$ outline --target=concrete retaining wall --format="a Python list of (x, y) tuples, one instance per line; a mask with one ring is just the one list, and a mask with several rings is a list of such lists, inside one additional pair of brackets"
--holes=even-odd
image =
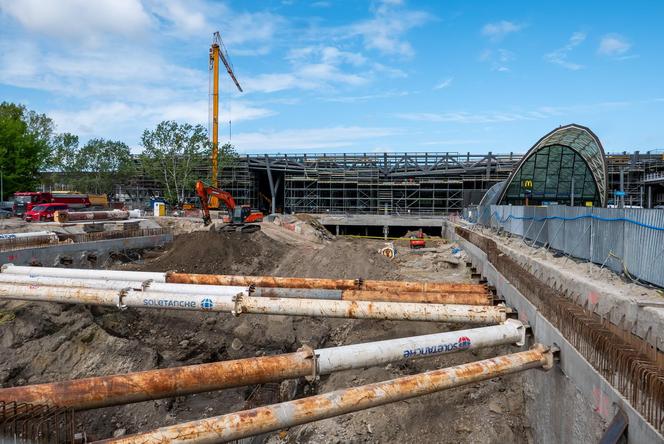
[(531, 325), (535, 341), (560, 347), (560, 363), (550, 372), (524, 372), (526, 399), (526, 414), (530, 422), (536, 442), (552, 444), (564, 442), (597, 443), (607, 425), (612, 419), (620, 407), (629, 418), (628, 442), (641, 443), (664, 443), (664, 438), (636, 411), (618, 391), (611, 386), (541, 313), (494, 268), (483, 251), (471, 243), (455, 235), (453, 225), (449, 222), (444, 229), (445, 236), (456, 241), (468, 254), (472, 263), (505, 300), (507, 304), (518, 311), (519, 319)]
[(147, 249), (160, 247), (173, 241), (173, 234), (163, 234), (159, 235), (135, 237), (87, 242), (54, 245), (37, 248), (28, 248), (0, 253), (0, 264), (11, 263), (18, 265), (39, 265), (52, 267), (65, 265), (80, 268), (97, 268), (102, 266), (112, 253), (135, 249)]

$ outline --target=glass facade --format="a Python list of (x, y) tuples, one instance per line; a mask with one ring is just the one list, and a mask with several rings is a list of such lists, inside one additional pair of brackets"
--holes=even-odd
[(517, 205), (524, 205), (527, 199), (529, 205), (540, 205), (550, 203), (556, 203), (562, 205), (571, 205), (573, 191), (575, 205), (586, 205), (586, 202), (592, 202), (592, 206), (600, 206), (601, 204), (596, 184), (591, 171), (582, 156), (567, 146), (554, 145), (542, 148), (526, 160), (514, 175), (504, 197), (505, 202)]
[(513, 171), (507, 181), (498, 200), (499, 204), (527, 205), (544, 205), (551, 204), (585, 206), (606, 206), (607, 171), (605, 155), (599, 140), (590, 129), (579, 125), (571, 124), (554, 130), (543, 137), (532, 147)]

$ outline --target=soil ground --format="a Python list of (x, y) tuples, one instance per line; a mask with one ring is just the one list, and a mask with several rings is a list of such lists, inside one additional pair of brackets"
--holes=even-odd
[[(72, 305), (0, 302), (0, 310), (9, 315), (0, 318), (0, 383), (4, 387), (264, 355), (294, 351), (305, 343), (313, 347), (325, 347), (467, 328), (471, 326), (421, 322), (320, 319), (302, 317), (243, 315), (236, 318), (228, 314), (129, 309), (121, 312), (115, 309)], [(144, 263), (120, 267), (157, 271), (177, 270), (185, 272), (335, 278), (356, 278), (472, 282), (463, 261), (456, 267), (442, 260), (450, 256), (451, 245), (440, 241), (429, 242), (437, 251), (413, 254), (398, 254), (392, 261), (377, 253), (383, 241), (338, 239), (327, 242), (313, 240), (266, 222), (261, 232), (249, 234), (224, 234), (202, 231), (180, 234), (165, 253)], [(450, 443), (466, 442), (481, 443), (530, 442), (530, 429), (523, 412), (524, 398), (520, 375), (513, 375), (264, 435), (250, 440), (256, 443), (330, 443), (363, 442)], [(303, 381), (247, 387), (101, 409), (77, 413), (76, 428), (92, 439), (139, 432), (162, 426), (226, 413), (279, 401), (392, 378), (517, 351), (514, 347), (507, 346), (466, 352), (405, 363), (338, 372), (310, 385)]]

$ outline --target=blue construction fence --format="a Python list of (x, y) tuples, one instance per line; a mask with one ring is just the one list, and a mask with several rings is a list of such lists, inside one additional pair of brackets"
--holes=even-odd
[(554, 205), (545, 207), (492, 205), (478, 208), (470, 214), (470, 220), (497, 230), (502, 230), (521, 237), (533, 245), (545, 246), (564, 253), (570, 256), (591, 261), (628, 276), (634, 279), (664, 287), (664, 210), (656, 209), (632, 209), (574, 207)]

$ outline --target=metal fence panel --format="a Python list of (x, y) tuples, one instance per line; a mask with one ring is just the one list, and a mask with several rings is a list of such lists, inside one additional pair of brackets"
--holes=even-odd
[(520, 219), (522, 223), (521, 232), (521, 236), (525, 239), (530, 239), (531, 234), (533, 230), (534, 207), (527, 207), (523, 206), (521, 209), (521, 215), (522, 219)]
[(600, 264), (605, 264), (606, 267), (617, 272), (621, 272), (623, 268), (622, 263), (622, 259), (624, 256), (623, 246), (624, 242), (624, 222), (616, 220), (625, 217), (625, 209), (593, 208), (592, 213), (594, 217), (592, 221), (592, 244), (591, 261)]
[(530, 235), (530, 239), (532, 240), (532, 244), (543, 245), (547, 242), (548, 236), (547, 226), (549, 222), (548, 219), (548, 207), (534, 207), (533, 212), (533, 226)]
[(565, 246), (564, 251), (571, 256), (583, 259), (589, 259), (590, 255), (590, 234), (591, 220), (588, 216), (590, 212), (590, 208), (580, 207), (566, 207), (565, 213), (567, 220), (565, 224)]
[(626, 268), (633, 277), (664, 287), (664, 211), (643, 209), (614, 209), (558, 206), (536, 207), (493, 205), (491, 209), (492, 216), (490, 225), (496, 229), (501, 228), (508, 232), (543, 245), (548, 242), (552, 248), (566, 253), (571, 256), (602, 264), (614, 271), (621, 272)]
[(664, 261), (661, 256), (664, 252), (664, 231), (651, 228), (644, 226), (664, 227), (664, 210), (625, 209), (625, 218), (633, 222), (625, 222), (624, 241), (624, 263), (632, 276), (657, 285), (664, 286)]
[(551, 248), (556, 250), (563, 251), (564, 249), (564, 241), (565, 235), (564, 231), (565, 223), (564, 219), (566, 215), (564, 206), (552, 206), (548, 208), (548, 215), (549, 219), (547, 228), (548, 232), (547, 240)]

